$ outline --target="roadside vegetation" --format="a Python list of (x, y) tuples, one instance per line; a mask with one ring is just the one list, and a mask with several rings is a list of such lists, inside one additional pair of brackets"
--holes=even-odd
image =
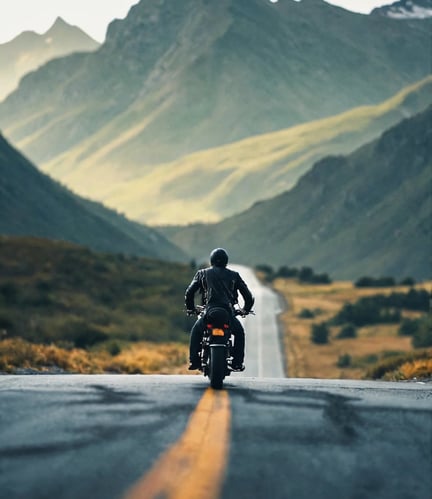
[(328, 284), (305, 283), (296, 278), (275, 277), (272, 281), (274, 288), (284, 296), (288, 306), (281, 318), (284, 329), (285, 349), (289, 376), (297, 377), (400, 380), (432, 378), (432, 317), (430, 311), (430, 295), (431, 283), (415, 283), (410, 277), (398, 283), (385, 279), (356, 282), (332, 282)]
[(13, 372), (22, 368), (39, 371), (96, 372), (181, 372), (186, 364), (189, 323), (183, 311), (184, 290), (194, 270), (189, 266), (136, 257), (97, 253), (73, 244), (32, 238), (1, 237), (0, 242), (0, 371)]

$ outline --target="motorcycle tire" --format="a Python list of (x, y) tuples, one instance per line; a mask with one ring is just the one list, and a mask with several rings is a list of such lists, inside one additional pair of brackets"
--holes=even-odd
[(210, 386), (214, 389), (222, 389), (224, 377), (225, 377), (226, 363), (226, 349), (221, 347), (211, 347), (209, 373), (210, 382)]

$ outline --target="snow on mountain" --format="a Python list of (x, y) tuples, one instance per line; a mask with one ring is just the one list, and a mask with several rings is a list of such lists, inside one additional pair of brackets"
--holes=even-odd
[(432, 0), (401, 0), (389, 5), (374, 9), (372, 13), (396, 19), (422, 19), (432, 17)]

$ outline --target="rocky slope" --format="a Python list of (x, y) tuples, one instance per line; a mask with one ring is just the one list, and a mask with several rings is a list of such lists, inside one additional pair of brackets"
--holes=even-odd
[(52, 27), (44, 33), (40, 35), (34, 32), (26, 31), (7, 43), (0, 44), (0, 71), (2, 76), (0, 80), (0, 101), (18, 87), (19, 80), (26, 74), (37, 69), (49, 60), (76, 52), (88, 52), (96, 50), (99, 46), (97, 42), (76, 26), (71, 26), (62, 19), (58, 17)]
[(432, 106), (428, 110), (402, 122), (384, 133), (379, 139), (359, 149), (349, 156), (328, 157), (316, 163), (312, 170), (303, 176), (293, 189), (271, 200), (258, 203), (242, 214), (229, 218), (218, 224), (166, 229), (165, 233), (192, 256), (200, 259), (214, 246), (226, 246), (234, 261), (252, 264), (263, 263), (293, 266), (311, 266), (317, 270), (329, 272), (333, 277), (355, 279), (364, 275), (391, 275), (396, 277), (413, 276), (419, 279), (431, 279), (430, 255), (432, 235), (431, 221), (432, 217), (431, 195), (432, 175)]
[[(64, 179), (71, 173), (81, 172), (73, 188), (100, 201), (107, 197), (99, 191), (100, 184), (115, 184), (155, 171), (158, 165), (192, 152), (277, 130), (336, 114), (357, 106), (378, 103), (430, 73), (429, 54), (424, 49), (430, 41), (430, 20), (412, 20), (402, 23), (383, 16), (363, 16), (333, 6), (321, 0), (281, 1), (276, 3), (260, 0), (187, 0), (181, 1), (143, 0), (132, 8), (128, 16), (111, 24), (104, 44), (96, 53), (71, 55), (51, 62), (22, 80), (19, 88), (0, 105), (0, 126), (7, 137), (40, 166), (58, 179)], [(211, 172), (202, 181), (212, 182)]]

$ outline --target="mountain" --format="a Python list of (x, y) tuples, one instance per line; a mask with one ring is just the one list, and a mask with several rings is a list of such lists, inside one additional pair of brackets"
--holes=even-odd
[(48, 31), (40, 35), (31, 31), (23, 32), (11, 41), (0, 45), (0, 71), (2, 75), (0, 82), (0, 101), (18, 87), (19, 80), (26, 74), (37, 69), (49, 60), (75, 52), (88, 52), (96, 50), (100, 44), (94, 40), (79, 28), (68, 24), (59, 17)]
[(431, 279), (431, 273), (432, 210), (431, 201), (432, 175), (432, 106), (424, 112), (403, 121), (387, 131), (378, 139), (362, 147), (350, 155), (328, 157), (316, 163), (311, 171), (305, 174), (293, 189), (270, 200), (258, 203), (243, 213), (213, 225), (197, 225), (186, 228), (169, 228), (164, 231), (173, 241), (198, 259), (207, 254), (210, 248), (221, 246), (226, 247), (234, 261), (251, 264), (266, 263), (273, 265), (310, 266), (320, 271), (329, 272), (333, 277), (353, 279), (366, 275), (378, 276), (387, 275), (398, 277), (412, 276), (419, 279)]
[(430, 74), (429, 44), (431, 20), (412, 20), (402, 23), (383, 16), (363, 16), (331, 5), (322, 0), (282, 1), (275, 3), (262, 0), (185, 0), (181, 1), (143, 0), (131, 9), (127, 18), (110, 23), (105, 44), (94, 53), (75, 54), (49, 62), (37, 71), (23, 78), (18, 89), (0, 105), (0, 125), (5, 135), (39, 166), (61, 181), (78, 168), (82, 173), (81, 180), (73, 186), (81, 194), (84, 190), (94, 199), (103, 200), (98, 191), (101, 182), (113, 184), (140, 176), (157, 169), (158, 164), (169, 162), (193, 152), (334, 115), (358, 106), (379, 103)]
[(117, 208), (133, 219), (142, 220), (150, 224), (177, 224), (184, 225), (195, 222), (214, 222), (245, 210), (257, 201), (272, 197), (291, 188), (302, 174), (311, 168), (316, 161), (330, 154), (347, 154), (376, 138), (385, 130), (403, 119), (426, 109), (432, 102), (432, 75), (420, 82), (409, 87), (383, 103), (373, 106), (363, 106), (337, 115), (283, 130), (249, 138), (230, 144), (187, 155), (173, 162), (160, 165), (155, 169), (126, 181), (100, 185), (82, 181), (87, 172), (78, 168), (62, 178), (64, 182), (90, 195), (97, 190), (104, 203)]
[(105, 208), (101, 205), (76, 196), (59, 184), (40, 172), (16, 150), (0, 135), (0, 235), (28, 235), (54, 239), (60, 239), (88, 246), (96, 250), (147, 256), (164, 260), (184, 260), (185, 256), (181, 251), (154, 230), (128, 220), (121, 215)]
[(432, 17), (432, 0), (401, 0), (385, 6), (374, 9), (371, 13), (373, 15), (377, 15), (389, 17), (395, 19), (422, 19)]

